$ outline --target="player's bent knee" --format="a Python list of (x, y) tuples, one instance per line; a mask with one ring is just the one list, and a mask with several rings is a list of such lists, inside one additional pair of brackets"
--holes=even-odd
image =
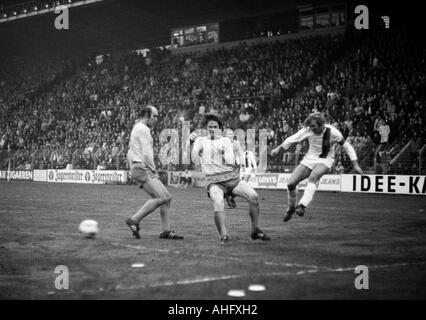
[(169, 204), (171, 202), (172, 198), (170, 194), (167, 194), (163, 195), (159, 198), (160, 202), (162, 205), (165, 204)]
[(288, 182), (287, 187), (289, 191), (293, 191), (295, 190), (297, 185), (293, 182)]
[(258, 203), (258, 196), (256, 192), (252, 193), (251, 193), (248, 198), (249, 203), (253, 205), (257, 205)]
[(311, 175), (310, 177), (309, 175), (308, 182), (316, 184), (319, 180), (321, 178), (317, 175)]
[(213, 204), (215, 215), (218, 212), (223, 212), (225, 209), (224, 201), (222, 200), (217, 200), (213, 202)]

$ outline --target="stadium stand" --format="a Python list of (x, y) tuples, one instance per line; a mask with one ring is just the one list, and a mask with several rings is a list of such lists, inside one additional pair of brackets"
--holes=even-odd
[[(314, 110), (323, 112), (330, 123), (334, 124), (354, 146), (359, 155), (361, 166), (371, 173), (425, 174), (425, 99), (424, 95), (425, 79), (424, 47), (421, 39), (413, 39), (384, 29), (359, 38), (349, 31), (343, 34), (307, 36), (272, 42), (242, 43), (234, 47), (174, 54), (169, 50), (151, 49), (147, 55), (140, 55), (133, 52), (117, 57), (104, 54), (102, 63), (91, 56), (82, 61), (40, 59), (29, 68), (4, 61), (1, 70), (0, 95), (0, 166), (5, 169), (10, 164), (13, 168), (26, 169), (64, 168), (71, 164), (74, 168), (99, 169), (127, 169), (126, 155), (129, 133), (138, 107), (148, 104), (156, 105), (160, 112), (159, 122), (154, 131), (158, 155), (160, 146), (158, 142), (159, 134), (165, 128), (181, 128), (183, 121), (190, 120), (192, 129), (200, 127), (203, 113), (216, 112), (225, 119), (226, 128), (263, 129), (268, 130), (268, 150), (280, 143), (289, 135), (301, 127), (304, 118)], [(267, 171), (280, 172), (292, 169), (302, 157), (307, 145), (300, 144), (276, 157), (269, 157)], [(334, 172), (347, 172), (350, 168), (350, 160), (339, 151)], [(180, 170), (187, 168), (181, 165), (157, 163), (164, 168)]]

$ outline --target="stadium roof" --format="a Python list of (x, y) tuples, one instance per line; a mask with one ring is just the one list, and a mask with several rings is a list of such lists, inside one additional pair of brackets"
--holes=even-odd
[[(147, 48), (166, 45), (170, 44), (170, 29), (175, 28), (200, 24), (286, 11), (307, 3), (341, 3), (342, 0), (319, 1), (315, 0), (224, 0), (105, 0), (96, 3), (70, 8), (70, 30), (55, 30), (54, 21), (57, 15), (51, 12), (17, 20), (0, 23), (0, 38), (2, 42), (0, 53), (0, 58), (25, 55), (52, 54), (63, 51), (71, 55), (100, 53), (123, 48)], [(5, 8), (12, 3), (16, 6), (17, 1), (5, 0), (0, 0), (0, 4)], [(47, 0), (44, 2), (57, 2), (52, 0)], [(29, 3), (25, 0), (18, 3)], [(37, 2), (43, 4), (43, 0)]]
[[(106, 0), (96, 3), (70, 8), (70, 30), (55, 30), (54, 25), (55, 14), (51, 12), (13, 21), (0, 23), (0, 37), (3, 41), (0, 56), (21, 55), (27, 53), (36, 54), (46, 52), (52, 53), (64, 49), (71, 54), (79, 52), (106, 52), (116, 48), (146, 48), (170, 44), (170, 28), (181, 27), (272, 13), (287, 11), (307, 2), (307, 0), (287, 0), (283, 1), (269, 0), (181, 0), (177, 1), (167, 0)], [(11, 1), (2, 2), (6, 7)], [(44, 1), (38, 1), (42, 7)]]
[(0, 56), (20, 55), (30, 52), (34, 54), (49, 52), (65, 49), (69, 52), (105, 52), (115, 48), (146, 48), (170, 44), (170, 28), (188, 26), (195, 24), (221, 21), (229, 19), (285, 10), (289, 8), (295, 8), (297, 0), (290, 0), (278, 2), (269, 0), (258, 1), (248, 0), (181, 0), (177, 1), (163, 0), (105, 0), (100, 2), (69, 9), (69, 30), (56, 30), (54, 26), (55, 14), (51, 12), (22, 19), (0, 23), (0, 37), (3, 41)]

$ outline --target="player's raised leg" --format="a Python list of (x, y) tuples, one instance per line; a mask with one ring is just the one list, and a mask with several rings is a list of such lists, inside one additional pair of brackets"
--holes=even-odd
[(285, 222), (289, 221), (294, 213), (296, 208), (297, 196), (297, 186), (300, 182), (310, 176), (311, 170), (307, 167), (301, 164), (299, 164), (295, 169), (289, 179), (287, 185), (288, 203), (288, 207), (286, 212), (283, 218), (284, 223)]
[(318, 183), (322, 176), (329, 171), (329, 167), (323, 164), (316, 164), (308, 178), (308, 182), (303, 195), (298, 204), (295, 211), (299, 216), (304, 216), (305, 208), (309, 206), (312, 201), (317, 188)]
[(213, 202), (214, 212), (214, 218), (216, 226), (220, 236), (220, 240), (222, 244), (227, 243), (229, 239), (228, 236), (226, 226), (225, 210), (224, 195), (222, 188), (215, 184), (212, 184), (209, 188), (209, 195)]
[(232, 193), (237, 196), (239, 196), (247, 200), (249, 205), (249, 214), (251, 221), (251, 237), (253, 240), (260, 239), (265, 241), (270, 240), (270, 237), (266, 235), (263, 231), (260, 230), (258, 222), (259, 218), (259, 205), (257, 192), (245, 181), (240, 181), (237, 186), (233, 189)]

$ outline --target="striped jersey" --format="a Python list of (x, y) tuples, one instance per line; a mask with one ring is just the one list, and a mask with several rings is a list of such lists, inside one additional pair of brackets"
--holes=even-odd
[(289, 148), (291, 144), (299, 142), (307, 139), (309, 144), (309, 148), (304, 158), (314, 159), (315, 158), (325, 158), (334, 159), (335, 153), (335, 147), (337, 143), (343, 145), (345, 140), (342, 134), (338, 129), (331, 125), (325, 123), (325, 128), (321, 134), (316, 134), (311, 131), (309, 127), (305, 127), (301, 129), (293, 135), (289, 137), (283, 142), (281, 146), (285, 149)]

